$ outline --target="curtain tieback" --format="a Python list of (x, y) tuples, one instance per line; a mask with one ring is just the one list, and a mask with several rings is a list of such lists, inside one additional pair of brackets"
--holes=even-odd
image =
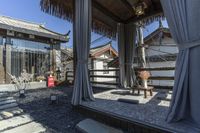
[(88, 60), (78, 60), (79, 65), (80, 64), (84, 64), (88, 63)]
[(183, 50), (195, 47), (200, 45), (200, 40), (196, 41), (183, 43), (179, 45), (179, 50)]

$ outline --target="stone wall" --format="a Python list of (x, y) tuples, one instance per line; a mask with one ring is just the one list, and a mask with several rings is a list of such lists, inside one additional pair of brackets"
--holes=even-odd
[[(46, 88), (47, 87), (47, 83), (45, 81), (43, 82), (31, 82), (26, 89), (27, 90), (39, 89)], [(0, 92), (17, 92), (18, 90), (14, 84), (4, 84), (0, 85)]]

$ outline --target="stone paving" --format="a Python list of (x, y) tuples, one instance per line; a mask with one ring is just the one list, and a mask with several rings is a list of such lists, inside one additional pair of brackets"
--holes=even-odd
[(47, 130), (42, 125), (34, 120), (30, 115), (26, 113), (18, 106), (17, 101), (13, 98), (15, 97), (8, 97), (7, 98), (6, 93), (1, 93), (0, 104), (0, 132), (3, 133), (39, 133), (44, 132)]
[(83, 132), (84, 133), (124, 133), (122, 130), (114, 128), (99, 122), (92, 119), (86, 119), (82, 121), (77, 124), (77, 128), (78, 130)]
[[(51, 89), (47, 88), (32, 90), (26, 90), (25, 92), (26, 98), (19, 98), (18, 92), (5, 92), (7, 93), (0, 92), (0, 133), (57, 133), (80, 133), (76, 129), (76, 124), (85, 118), (85, 117), (75, 111), (71, 105), (71, 100), (73, 87), (57, 87)], [(52, 94), (58, 96), (58, 104), (51, 104), (50, 97)]]

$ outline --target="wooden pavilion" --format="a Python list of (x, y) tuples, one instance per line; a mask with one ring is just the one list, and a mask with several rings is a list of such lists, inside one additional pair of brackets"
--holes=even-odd
[[(121, 58), (123, 55), (125, 56), (121, 63), (124, 64), (124, 70), (120, 71), (125, 73), (130, 73), (125, 69), (130, 69), (129, 64), (132, 59), (125, 59), (130, 57), (134, 48), (133, 43), (135, 39), (134, 37), (136, 29), (132, 28), (130, 32), (128, 27), (133, 27), (133, 25), (138, 24), (146, 25), (151, 23), (156, 20), (160, 20), (163, 16), (160, 0), (111, 0), (107, 1), (103, 0), (92, 0), (87, 7), (91, 7), (91, 11), (88, 11), (88, 15), (91, 15), (91, 23), (89, 20), (88, 28), (97, 33), (108, 37), (112, 39), (118, 38), (118, 44), (120, 48), (121, 52)], [(77, 5), (76, 6), (76, 1), (72, 0), (41, 0), (41, 7), (43, 11), (49, 13), (53, 15), (69, 21), (74, 22), (74, 58), (74, 73), (75, 70), (77, 59), (76, 57), (77, 55), (76, 45), (80, 45), (76, 41), (76, 33), (82, 33), (77, 30), (84, 30), (82, 29), (77, 29), (76, 23), (81, 22), (79, 19), (85, 20), (87, 14), (80, 10), (80, 15), (76, 9)], [(130, 74), (124, 74), (128, 76), (130, 80), (126, 81), (127, 85), (122, 85), (125, 84), (121, 82), (122, 86), (130, 86), (131, 78)], [(124, 54), (126, 50), (130, 50), (128, 54)], [(84, 18), (77, 18), (78, 15), (82, 16)], [(77, 26), (85, 25), (83, 22)], [(133, 45), (130, 49), (129, 45)], [(121, 31), (119, 30), (122, 26)], [(116, 36), (118, 32), (118, 37)]]
[[(169, 25), (172, 36), (177, 43), (180, 51), (181, 51), (178, 55), (176, 70), (175, 81), (172, 99), (167, 116), (167, 122), (175, 122), (183, 120), (188, 123), (192, 130), (195, 129), (197, 133), (200, 133), (200, 107), (199, 109), (200, 104), (198, 101), (200, 93), (198, 86), (200, 86), (199, 78), (200, 72), (198, 69), (200, 64), (194, 60), (199, 58), (200, 54), (199, 40), (200, 36), (199, 32), (200, 30), (199, 24), (200, 20), (199, 15), (200, 12), (199, 7), (200, 1), (194, 0), (189, 1), (183, 0), (41, 0), (41, 7), (43, 11), (59, 17), (73, 22), (74, 44), (75, 52), (74, 56), (76, 55), (75, 61), (76, 71), (74, 88), (72, 100), (72, 105), (79, 106), (85, 101), (95, 101), (93, 94), (88, 75), (88, 60), (91, 36), (91, 29), (95, 32), (106, 36), (113, 39), (117, 38), (119, 51), (120, 79), (120, 85), (125, 88), (133, 85), (132, 67), (134, 46), (137, 28), (136, 28), (138, 24), (148, 24), (163, 17), (162, 10), (163, 9)], [(142, 127), (140, 122), (134, 122), (133, 127), (134, 132), (174, 132), (167, 130), (155, 130), (155, 127), (144, 124)], [(118, 121), (119, 120), (116, 116), (111, 120), (115, 120), (118, 125), (124, 126), (129, 126), (131, 120), (126, 119), (126, 123), (124, 124), (123, 120)], [(142, 34), (139, 34), (140, 42), (139, 46), (143, 47)], [(145, 61), (142, 59), (141, 67), (145, 67)], [(141, 48), (141, 54), (145, 49)], [(186, 128), (182, 124), (181, 128)], [(192, 132), (188, 130), (184, 130), (187, 132)], [(94, 116), (98, 117), (95, 112)], [(136, 127), (140, 127), (138, 131)], [(159, 121), (158, 124), (162, 124)]]

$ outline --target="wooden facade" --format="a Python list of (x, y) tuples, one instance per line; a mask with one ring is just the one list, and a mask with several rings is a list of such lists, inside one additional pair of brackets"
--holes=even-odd
[(30, 22), (25, 21), (3, 16), (0, 16), (0, 74), (1, 80), (0, 78), (0, 83), (10, 83), (11, 79), (10, 75), (16, 76), (16, 77), (20, 76), (22, 71), (25, 70), (29, 73), (33, 74), (35, 79), (38, 76), (45, 76), (48, 71), (52, 71), (55, 72), (56, 70), (55, 51), (60, 49), (60, 42), (64, 43), (67, 42), (67, 38), (63, 35), (56, 33), (45, 28), (44, 26)]

